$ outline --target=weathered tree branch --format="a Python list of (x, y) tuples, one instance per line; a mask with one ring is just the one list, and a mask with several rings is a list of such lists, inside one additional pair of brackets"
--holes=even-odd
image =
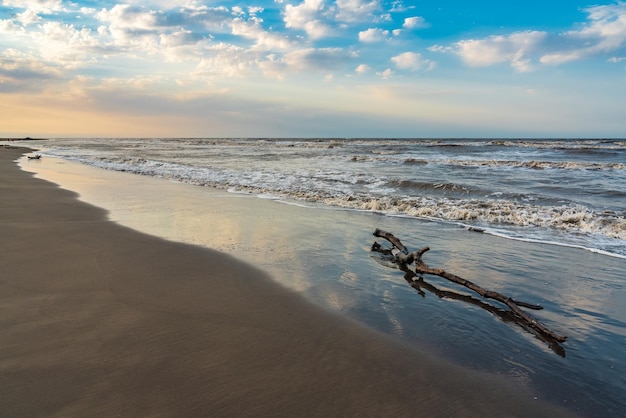
[(408, 254), (408, 250), (393, 234), (383, 231), (379, 229), (375, 229), (374, 236), (384, 238), (388, 241), (396, 248), (402, 252), (404, 254)]
[[(372, 248), (372, 251), (376, 251), (394, 257), (394, 261), (402, 271), (414, 271), (417, 275), (422, 274), (428, 274), (438, 276), (468, 288), (475, 292), (484, 298), (496, 300), (506, 305), (516, 317), (526, 325), (539, 333), (559, 342), (564, 342), (568, 338), (552, 331), (523, 311), (520, 307), (537, 310), (544, 309), (539, 305), (532, 304), (515, 300), (498, 292), (487, 290), (470, 281), (445, 271), (444, 269), (437, 269), (429, 267), (422, 259), (422, 255), (429, 250), (429, 246), (416, 251), (409, 253), (405, 246), (391, 233), (379, 229), (375, 229), (374, 236), (384, 238), (394, 246), (400, 253), (395, 254), (390, 250), (386, 250), (376, 242)], [(408, 267), (414, 263), (413, 270)]]
[(522, 320), (513, 312), (509, 309), (500, 308), (474, 297), (470, 295), (458, 293), (450, 290), (442, 290), (429, 283), (407, 267), (405, 271), (404, 277), (408, 284), (416, 290), (420, 295), (425, 296), (424, 289), (432, 293), (442, 299), (451, 299), (471, 304), (477, 306), (490, 313), (499, 317), (505, 322), (513, 322), (517, 324), (543, 341), (559, 356), (565, 357), (565, 350), (557, 340), (528, 326), (526, 322)]

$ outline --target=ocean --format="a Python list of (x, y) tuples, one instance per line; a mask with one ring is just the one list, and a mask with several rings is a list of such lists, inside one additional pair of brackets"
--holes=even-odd
[(482, 230), (486, 233), (510, 238), (573, 246), (626, 258), (626, 140), (517, 140), (339, 139), (138, 139), (57, 139), (40, 144), (44, 154), (112, 170), (129, 172), (273, 198), (294, 200), (305, 204), (324, 205), (439, 221)]
[[(42, 160), (21, 162), (22, 167), (46, 178), (45, 169), (63, 173), (49, 178), (89, 199), (89, 195), (104, 196), (101, 205), (111, 211), (113, 220), (170, 239), (203, 245), (236, 255), (270, 272), (280, 283), (301, 293), (316, 304), (412, 345), (416, 344), (463, 366), (506, 376), (534, 390), (539, 397), (589, 417), (622, 417), (626, 408), (626, 170), (626, 140), (360, 139), (114, 139), (56, 139), (23, 144), (37, 147)], [(435, 276), (425, 276), (422, 286), (409, 286), (402, 272), (389, 268), (369, 250), (374, 241), (385, 243), (371, 235), (376, 227), (392, 232), (412, 251), (429, 245), (424, 261), (515, 299), (542, 305), (545, 309), (528, 313), (552, 330), (569, 338), (563, 344), (547, 341), (510, 318), (504, 305), (480, 298), (472, 292)], [(74, 171), (71, 161), (108, 170)]]

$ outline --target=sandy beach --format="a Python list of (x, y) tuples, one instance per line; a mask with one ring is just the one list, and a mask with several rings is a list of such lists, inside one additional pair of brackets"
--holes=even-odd
[(569, 416), (566, 411), (538, 400), (533, 394), (503, 377), (464, 369), (318, 308), (299, 295), (276, 284), (265, 272), (220, 252), (160, 239), (131, 230), (108, 220), (103, 210), (79, 201), (76, 195), (19, 169), (14, 161), (29, 149), (0, 147), (0, 398), (3, 417), (73, 417), (96, 416), (147, 417), (231, 416), (416, 417)]

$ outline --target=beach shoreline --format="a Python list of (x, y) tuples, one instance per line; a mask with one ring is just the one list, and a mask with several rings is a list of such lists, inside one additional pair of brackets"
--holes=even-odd
[(168, 241), (131, 230), (107, 219), (105, 210), (78, 201), (77, 195), (19, 169), (14, 161), (29, 150), (5, 146), (0, 149), (0, 270), (0, 306), (3, 334), (0, 352), (0, 403), (6, 416), (389, 416), (569, 416), (569, 412), (540, 400), (529, 390), (500, 376), (464, 369), (316, 307), (301, 296), (273, 282), (266, 273), (226, 254), (205, 248)]

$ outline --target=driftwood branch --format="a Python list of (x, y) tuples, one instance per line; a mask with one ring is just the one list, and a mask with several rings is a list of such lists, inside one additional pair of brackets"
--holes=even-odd
[(393, 258), (393, 262), (402, 270), (406, 272), (413, 272), (417, 275), (426, 274), (438, 276), (463, 286), (475, 292), (485, 299), (492, 299), (504, 304), (508, 307), (518, 321), (525, 326), (550, 339), (559, 342), (564, 342), (568, 338), (552, 331), (523, 311), (521, 307), (536, 310), (544, 309), (539, 305), (519, 301), (504, 295), (498, 292), (487, 290), (470, 281), (443, 270), (429, 267), (422, 259), (423, 254), (430, 250), (428, 246), (416, 251), (409, 252), (394, 235), (388, 232), (376, 229), (373, 236), (384, 238), (396, 248), (399, 252), (383, 248), (380, 244), (376, 243), (373, 245), (372, 250), (386, 255)]
[(403, 254), (407, 254), (409, 253), (407, 248), (402, 244), (398, 238), (397, 238), (392, 234), (388, 232), (380, 230), (381, 229), (376, 229), (374, 233), (374, 236), (384, 238), (388, 241), (396, 248), (402, 252)]
[(442, 299), (450, 299), (464, 302), (479, 307), (488, 312), (498, 317), (505, 322), (512, 322), (518, 325), (528, 332), (532, 333), (534, 336), (543, 341), (559, 356), (565, 357), (565, 350), (560, 344), (560, 342), (549, 336), (539, 332), (531, 328), (513, 312), (509, 309), (500, 308), (470, 295), (459, 293), (449, 290), (442, 290), (429, 283), (422, 277), (418, 275), (407, 267), (404, 271), (405, 275), (404, 277), (408, 284), (416, 290), (421, 296), (425, 296), (424, 289)]

